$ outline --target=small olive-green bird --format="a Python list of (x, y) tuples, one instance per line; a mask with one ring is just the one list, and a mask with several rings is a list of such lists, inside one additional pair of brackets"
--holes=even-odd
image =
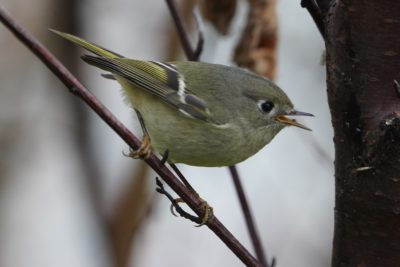
[(147, 157), (153, 148), (162, 154), (168, 150), (168, 161), (174, 163), (184, 163), (189, 165), (213, 167), (234, 165), (250, 157), (271, 141), (276, 134), (286, 126), (291, 125), (310, 130), (287, 116), (299, 115), (312, 116), (312, 114), (296, 111), (287, 95), (271, 81), (241, 68), (198, 62), (171, 62), (167, 63), (129, 59), (75, 36), (52, 30), (57, 34), (91, 52), (97, 56), (85, 55), (81, 58), (88, 63), (109, 72), (121, 84), (125, 97), (136, 111), (144, 129), (144, 137), (142, 146), (131, 154), (134, 156)]

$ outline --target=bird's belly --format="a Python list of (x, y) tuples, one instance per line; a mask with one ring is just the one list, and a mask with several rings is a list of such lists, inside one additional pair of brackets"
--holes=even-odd
[(209, 167), (226, 166), (233, 165), (243, 160), (252, 155), (245, 153), (245, 148), (241, 141), (238, 141), (236, 137), (237, 133), (216, 128), (211, 124), (185, 117), (179, 113), (180, 119), (177, 121), (174, 117), (164, 114), (163, 119), (155, 123), (146, 123), (146, 118), (144, 118), (151, 140), (152, 146), (161, 154), (168, 149), (169, 153), (168, 159), (173, 162), (178, 163), (183, 163), (196, 166), (205, 166)]
[(177, 163), (184, 163), (188, 165), (210, 167), (229, 166), (242, 161), (254, 154), (265, 145), (264, 144), (252, 145), (248, 146), (248, 140), (253, 138), (245, 135), (240, 128), (218, 126), (196, 119), (190, 118), (164, 103), (159, 99), (139, 89), (134, 89), (127, 91), (125, 86), (125, 91), (130, 101), (137, 110), (141, 113), (147, 130), (150, 136), (152, 147), (162, 154), (168, 149), (168, 160)]

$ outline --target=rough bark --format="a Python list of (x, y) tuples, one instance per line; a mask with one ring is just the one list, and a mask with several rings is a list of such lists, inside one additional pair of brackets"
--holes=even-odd
[(400, 78), (400, 2), (387, 0), (374, 1), (364, 0), (333, 1), (326, 17), (326, 31), (328, 95), (332, 118), (336, 156), (335, 166), (336, 178), (336, 197), (334, 242), (332, 266), (399, 266), (400, 262), (400, 100), (394, 88), (393, 81)]

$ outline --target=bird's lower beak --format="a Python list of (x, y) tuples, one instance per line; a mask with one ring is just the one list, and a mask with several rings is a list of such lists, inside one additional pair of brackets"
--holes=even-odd
[(296, 120), (288, 118), (287, 116), (314, 116), (313, 114), (299, 111), (295, 110), (293, 110), (288, 113), (289, 114), (279, 115), (275, 118), (275, 119), (280, 122), (289, 125), (294, 126), (307, 130), (311, 131), (311, 129), (297, 122)]

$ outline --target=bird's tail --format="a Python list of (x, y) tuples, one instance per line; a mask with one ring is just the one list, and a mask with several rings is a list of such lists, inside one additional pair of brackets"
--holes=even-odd
[(49, 30), (58, 35), (72, 42), (89, 51), (99, 56), (107, 58), (123, 58), (123, 56), (90, 42), (83, 39), (79, 37), (66, 33), (61, 32), (53, 29), (49, 29)]

